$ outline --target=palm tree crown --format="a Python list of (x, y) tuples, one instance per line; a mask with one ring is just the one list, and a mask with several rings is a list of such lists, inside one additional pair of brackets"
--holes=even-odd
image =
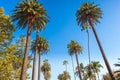
[[(38, 45), (37, 43), (38, 49), (39, 54), (42, 49), (42, 54), (44, 52), (48, 52), (49, 50), (49, 45), (47, 40), (41, 36), (40, 36), (36, 39), (38, 39)], [(33, 40), (32, 43), (32, 48), (31, 48), (33, 52), (35, 51), (36, 47), (36, 40)]]
[(24, 29), (27, 25), (28, 24), (30, 23), (31, 24), (35, 27), (32, 28), (35, 30), (38, 29), (36, 30), (41, 30), (45, 28), (45, 26), (44, 26), (48, 21), (48, 15), (46, 14), (46, 10), (44, 9), (42, 4), (38, 4), (37, 0), (35, 3), (34, 0), (25, 0), (27, 1), (23, 1), (16, 6), (15, 8), (16, 8), (13, 12), (15, 13), (11, 16), (13, 21), (17, 21), (18, 27)]
[(70, 55), (72, 55), (77, 52), (79, 53), (82, 52), (83, 49), (82, 46), (80, 46), (77, 42), (72, 40), (70, 43), (69, 45), (68, 43), (68, 51)]
[(49, 80), (51, 76), (50, 74), (51, 68), (49, 63), (48, 65), (48, 61), (49, 60), (45, 59), (43, 64), (41, 68), (42, 73), (43, 72), (45, 80)]
[(88, 2), (87, 2), (85, 3), (78, 9), (76, 14), (78, 25), (81, 25), (83, 30), (88, 28), (89, 24), (91, 26), (89, 23), (91, 20), (92, 22), (93, 23), (99, 23), (99, 18), (103, 17), (100, 15), (102, 15), (102, 11), (101, 10), (98, 6), (99, 5), (94, 5), (94, 3)]

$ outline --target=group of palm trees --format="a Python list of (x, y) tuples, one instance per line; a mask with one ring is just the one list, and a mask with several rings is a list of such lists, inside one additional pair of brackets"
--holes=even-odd
[[(48, 22), (48, 18), (49, 18), (47, 14), (45, 9), (44, 9), (42, 4), (39, 4), (37, 0), (27, 0), (20, 2), (15, 8), (15, 10), (13, 10), (12, 21), (17, 21), (17, 24), (18, 28), (22, 28), (23, 29), (27, 27), (25, 26), (28, 26), (26, 42), (26, 47), (25, 47), (23, 63), (20, 79), (21, 80), (26, 80), (26, 75), (28, 60), (28, 55), (30, 47), (30, 38), (32, 30), (36, 32), (36, 40), (33, 40), (32, 45), (32, 50), (34, 53), (33, 70), (32, 80), (36, 80), (36, 54), (39, 53), (39, 59), (38, 80), (40, 80), (41, 65), (42, 54), (48, 51), (49, 50), (49, 46), (47, 40), (42, 37), (38, 36), (38, 32), (43, 31), (41, 30), (45, 29), (45, 26)], [(99, 18), (103, 17), (102, 16), (102, 11), (98, 6), (93, 3), (89, 2), (85, 2), (77, 11), (76, 13), (77, 21), (78, 25), (80, 25), (82, 29), (82, 30), (86, 30), (88, 33), (88, 28), (91, 28), (94, 34), (99, 47), (104, 60), (107, 68), (112, 80), (115, 80), (114, 75), (113, 77), (112, 71), (109, 64), (99, 39), (97, 35), (97, 33), (94, 26), (97, 23), (99, 23)], [(82, 52), (83, 49), (81, 45), (79, 45), (76, 41), (72, 40), (68, 45), (68, 51), (72, 59), (72, 55), (75, 54), (76, 58), (77, 65), (78, 69), (78, 72), (80, 80), (83, 80), (81, 73), (81, 70), (79, 65), (78, 54)], [(49, 68), (47, 72), (43, 72), (45, 76), (48, 75), (50, 68)], [(46, 61), (44, 65), (46, 65), (47, 62)], [(45, 80), (47, 80), (46, 77), (45, 78), (44, 76)], [(91, 63), (90, 60), (89, 62)], [(45, 69), (44, 71), (46, 71)], [(66, 73), (65, 71), (64, 73)]]
[[(111, 78), (111, 80), (115, 80), (115, 78), (113, 74), (108, 61), (105, 54), (99, 39), (96, 31), (94, 25), (97, 23), (99, 23), (99, 18), (102, 18), (102, 10), (97, 6), (99, 5), (94, 5), (96, 4), (89, 2), (85, 2), (87, 3), (82, 4), (82, 6), (78, 9), (76, 13), (77, 21), (78, 25), (80, 25), (82, 29), (82, 30), (86, 30), (86, 31), (88, 34), (88, 49), (89, 61), (89, 65), (91, 65), (87, 67), (90, 73), (92, 72), (92, 68), (90, 58), (89, 42), (89, 35), (88, 28), (91, 28), (93, 32), (99, 47), (103, 58), (109, 73)], [(76, 41), (72, 40), (68, 45), (68, 51), (71, 57), (74, 53), (76, 57), (76, 59), (78, 72), (79, 78), (81, 80), (83, 80), (81, 73), (82, 72), (79, 65), (78, 54), (82, 52), (83, 49), (81, 45), (79, 45)], [(94, 72), (98, 73), (99, 72), (93, 69)], [(92, 62), (92, 65), (94, 65), (96, 64)], [(99, 77), (98, 78), (99, 80)]]
[[(21, 72), (20, 80), (26, 80), (26, 75), (28, 60), (28, 56), (30, 45), (30, 38), (32, 30), (34, 30), (36, 33), (36, 40), (33, 40), (32, 44), (32, 48), (31, 48), (34, 53), (33, 69), (33, 71), (32, 80), (36, 80), (35, 73), (36, 75), (36, 54), (39, 53), (39, 64), (38, 71), (39, 69), (38, 74), (38, 80), (40, 80), (41, 64), (42, 54), (48, 51), (49, 49), (48, 41), (42, 37), (40, 36), (38, 36), (38, 32), (43, 31), (41, 30), (45, 29), (45, 26), (48, 22), (48, 16), (46, 12), (47, 12), (43, 7), (43, 5), (38, 3), (38, 1), (36, 0), (25, 0), (27, 1), (23, 1), (18, 4), (15, 8), (15, 10), (13, 10), (13, 15), (10, 17), (12, 17), (12, 21), (17, 21), (17, 24), (18, 28), (22, 28), (22, 29), (26, 28), (27, 25), (28, 27), (26, 42), (26, 46), (25, 48), (24, 55), (23, 64)], [(46, 72), (45, 73), (46, 75)]]
[[(97, 23), (99, 23), (99, 18), (103, 17), (102, 16), (102, 10), (97, 6), (99, 5), (94, 5), (96, 4), (89, 2), (85, 2), (87, 3), (82, 4), (82, 6), (78, 9), (76, 13), (77, 20), (78, 26), (79, 24), (82, 28), (82, 30), (86, 30), (88, 33), (88, 28), (90, 27), (91, 28), (93, 32), (99, 47), (103, 58), (106, 65), (108, 71), (112, 80), (116, 80), (115, 79), (112, 72), (111, 68), (105, 54), (99, 39), (96, 31), (94, 25)], [(80, 80), (82, 80), (80, 72), (80, 68), (79, 71)]]

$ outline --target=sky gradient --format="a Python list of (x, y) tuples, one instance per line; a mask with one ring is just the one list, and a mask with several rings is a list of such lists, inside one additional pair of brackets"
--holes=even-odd
[[(57, 76), (65, 70), (65, 66), (63, 64), (64, 59), (69, 61), (68, 70), (69, 74), (70, 72), (72, 79), (70, 80), (73, 80), (73, 75), (72, 70), (71, 59), (69, 55), (68, 54), (67, 44), (69, 44), (71, 40), (76, 40), (79, 44), (83, 46), (83, 53), (79, 55), (79, 61), (83, 63), (84, 65), (88, 64), (87, 42), (87, 34), (85, 31), (81, 31), (81, 27), (77, 25), (75, 13), (82, 3), (83, 3), (88, 1), (96, 3), (94, 4), (99, 4), (99, 7), (102, 9), (103, 13), (102, 19), (100, 19), (100, 24), (96, 24), (95, 27), (100, 40), (107, 57), (112, 68), (112, 70), (115, 70), (114, 64), (118, 62), (117, 58), (119, 58), (120, 56), (120, 9), (120, 0), (39, 0), (39, 3), (43, 3), (44, 4), (44, 8), (49, 12), (47, 12), (50, 17), (49, 19), (50, 21), (47, 25), (45, 30), (39, 33), (39, 35), (44, 36), (49, 42), (50, 46), (50, 50), (47, 55), (43, 55), (43, 60), (46, 59), (48, 59), (51, 66), (51, 80), (57, 80)], [(101, 75), (107, 71), (98, 46), (95, 39), (94, 35), (91, 29), (89, 29), (90, 35), (90, 44), (91, 60), (95, 60), (100, 61), (100, 62), (104, 67), (105, 68), (101, 69)], [(17, 4), (17, 3), (21, 1), (22, 0), (14, 0), (16, 1), (10, 0), (0, 0), (0, 7), (3, 7), (5, 11), (5, 14), (10, 16), (12, 13), (12, 11)], [(27, 28), (23, 30), (17, 30), (14, 34), (15, 37), (18, 38), (17, 36), (21, 36), (19, 35), (24, 34), (26, 35), (26, 32)], [(32, 32), (32, 34), (31, 39), (35, 39), (35, 32)], [(74, 57), (74, 62), (76, 66), (75, 56)], [(31, 73), (31, 69), (27, 72)]]

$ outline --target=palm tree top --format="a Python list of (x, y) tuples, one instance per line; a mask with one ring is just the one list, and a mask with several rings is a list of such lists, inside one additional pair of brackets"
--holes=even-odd
[(72, 55), (77, 52), (79, 53), (82, 52), (83, 48), (81, 45), (79, 45), (77, 41), (73, 40), (67, 45), (69, 46), (67, 46), (69, 54)]
[(46, 12), (48, 12), (43, 8), (43, 4), (39, 4), (38, 1), (30, 0), (25, 0), (27, 1), (23, 1), (19, 3), (18, 4), (15, 8), (16, 9), (12, 11), (14, 12), (12, 16), (11, 15), (12, 21), (17, 21), (17, 25), (18, 23), (17, 27), (20, 28), (24, 29), (27, 25), (29, 23), (30, 19), (35, 18), (34, 22), (32, 23), (34, 27), (33, 26), (33, 30), (37, 30), (36, 29), (40, 31), (40, 30), (45, 28), (45, 24), (49, 23), (48, 22), (48, 16)]
[(49, 63), (48, 65), (48, 60), (46, 59), (42, 62), (44, 62), (43, 67), (42, 65), (41, 69), (43, 72), (46, 71), (51, 71), (51, 68)]
[(63, 65), (67, 65), (68, 63), (67, 59), (66, 61), (65, 59), (63, 62)]
[(76, 19), (78, 23), (78, 26), (79, 24), (82, 28), (82, 30), (89, 28), (87, 27), (90, 26), (89, 22), (92, 21), (92, 23), (99, 23), (99, 18), (102, 18), (102, 10), (97, 6), (99, 5), (95, 5), (93, 2), (86, 2), (83, 4), (82, 5), (77, 11), (76, 14), (77, 19)]
[(49, 80), (51, 76), (50, 73), (51, 69), (50, 64), (49, 64), (47, 59), (46, 59), (42, 62), (44, 62), (41, 68), (42, 73), (43, 72), (45, 80)]
[[(48, 42), (44, 37), (40, 36), (36, 39), (38, 39), (38, 46), (37, 44), (38, 48), (38, 52), (42, 51), (43, 52), (47, 53), (49, 50), (49, 46)], [(36, 40), (33, 40), (32, 42), (32, 46), (31, 50), (34, 52), (36, 48)]]
[(92, 61), (91, 63), (91, 67), (94, 71), (95, 72), (100, 72), (100, 68), (104, 68), (103, 67), (100, 63), (99, 61)]

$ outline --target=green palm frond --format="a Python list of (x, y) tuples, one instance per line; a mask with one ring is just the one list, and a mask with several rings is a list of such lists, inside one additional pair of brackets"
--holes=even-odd
[(28, 1), (23, 1), (19, 3), (18, 4), (15, 8), (15, 10), (13, 10), (13, 15), (11, 16), (12, 20), (13, 21), (17, 21), (17, 27), (20, 28), (24, 29), (29, 23), (29, 17), (35, 17), (35, 19), (33, 23), (33, 30), (37, 30), (36, 29), (40, 31), (45, 28), (45, 26), (48, 22), (48, 16), (46, 12), (47, 12), (43, 7), (43, 5), (38, 3), (38, 1), (34, 2), (34, 0), (26, 0)]
[[(40, 53), (41, 49), (43, 53), (47, 53), (49, 50), (49, 45), (47, 40), (41, 36), (39, 36), (38, 39), (38, 46), (37, 44), (38, 48), (38, 52)], [(36, 40), (34, 40), (33, 39), (32, 44), (32, 45), (31, 49), (34, 53), (36, 49)]]
[(99, 23), (99, 18), (102, 18), (101, 14), (102, 16), (102, 10), (97, 6), (99, 5), (94, 5), (96, 4), (89, 2), (84, 3), (77, 11), (76, 14), (77, 20), (76, 18), (78, 25), (80, 25), (82, 28), (82, 30), (89, 28), (87, 27), (90, 26), (89, 21), (90, 23), (90, 19), (93, 23), (97, 24), (95, 23)]
[(50, 64), (49, 64), (47, 59), (45, 59), (43, 64), (41, 68), (42, 73), (43, 71), (44, 77), (44, 78), (48, 80), (48, 78), (49, 80), (51, 76), (50, 73), (51, 69)]
[(77, 42), (72, 40), (68, 45), (67, 48), (68, 46), (68, 51), (70, 55), (72, 55), (77, 52), (79, 53), (82, 52), (83, 48), (82, 46), (77, 43)]

